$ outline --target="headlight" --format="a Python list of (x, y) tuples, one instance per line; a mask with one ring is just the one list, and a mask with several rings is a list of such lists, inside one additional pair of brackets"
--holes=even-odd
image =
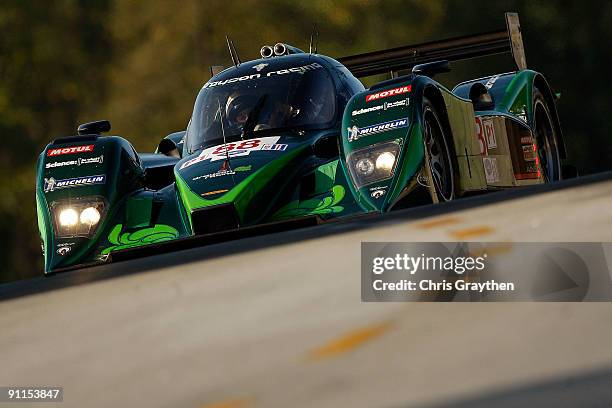
[(65, 208), (60, 211), (59, 216), (59, 223), (61, 227), (71, 227), (76, 225), (78, 221), (79, 216), (76, 210), (72, 208)]
[(94, 207), (86, 207), (81, 213), (79, 219), (82, 224), (91, 226), (95, 225), (99, 222), (100, 218), (100, 212)]
[(61, 238), (82, 236), (83, 237), (90, 236), (95, 230), (102, 216), (104, 208), (104, 201), (100, 198), (86, 198), (68, 201), (54, 202), (51, 206), (51, 210), (55, 223), (55, 227), (56, 236)]
[(391, 171), (395, 163), (395, 154), (391, 152), (387, 151), (386, 151), (381, 154), (380, 154), (376, 160), (376, 168), (382, 170)]
[(362, 158), (356, 163), (355, 168), (356, 166), (356, 171), (361, 175), (367, 176), (373, 173), (375, 169), (375, 165), (373, 161), (369, 158)]
[(353, 152), (348, 158), (347, 164), (353, 181), (357, 188), (361, 186), (389, 178), (393, 175), (395, 168), (400, 147), (400, 141), (392, 141), (370, 146), (366, 148)]

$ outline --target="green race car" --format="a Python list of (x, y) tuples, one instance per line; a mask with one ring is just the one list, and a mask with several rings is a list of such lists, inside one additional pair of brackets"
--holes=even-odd
[[(554, 181), (562, 178), (562, 161), (566, 155), (552, 90), (542, 74), (526, 69), (517, 14), (506, 14), (507, 30), (335, 59), (315, 53), (312, 42), (308, 53), (282, 43), (261, 48), (262, 59), (241, 63), (231, 42), (227, 41), (235, 65), (216, 74), (200, 89), (187, 130), (163, 137), (155, 153), (140, 154), (121, 136), (101, 136), (111, 128), (106, 120), (79, 125), (78, 135), (53, 140), (42, 152), (37, 163), (36, 202), (46, 273), (133, 256), (160, 252), (160, 248), (182, 248), (181, 244), (207, 243), (305, 226), (366, 213), (382, 213), (428, 202), (448, 201), (473, 193)], [(449, 70), (449, 61), (493, 54), (511, 51), (519, 70), (461, 83), (451, 91), (432, 79), (435, 74)], [(365, 89), (359, 78), (387, 72), (392, 78)]]

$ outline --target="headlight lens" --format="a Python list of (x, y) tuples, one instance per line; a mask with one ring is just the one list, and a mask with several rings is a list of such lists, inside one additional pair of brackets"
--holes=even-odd
[(364, 185), (383, 180), (392, 176), (394, 172), (400, 147), (400, 141), (392, 141), (370, 146), (366, 148), (353, 152), (348, 158), (348, 167), (355, 185), (358, 189)]
[(375, 165), (373, 161), (369, 158), (361, 158), (356, 164), (356, 171), (361, 175), (366, 176), (370, 175), (374, 172), (375, 168)]
[(79, 218), (81, 223), (87, 225), (91, 226), (95, 225), (99, 222), (100, 218), (100, 212), (94, 207), (86, 207), (81, 213)]
[(391, 152), (387, 151), (386, 151), (381, 154), (380, 154), (376, 160), (376, 168), (379, 169), (387, 171), (393, 170), (392, 169), (395, 163), (395, 154)]
[(91, 198), (87, 199), (72, 200), (69, 202), (56, 202), (51, 205), (51, 211), (55, 220), (55, 227), (56, 236), (63, 238), (80, 236), (85, 237), (90, 236), (95, 230), (102, 217), (104, 206), (104, 201), (100, 198)]
[(61, 227), (72, 227), (76, 225), (78, 221), (79, 216), (76, 210), (68, 207), (61, 210), (59, 214), (59, 223)]

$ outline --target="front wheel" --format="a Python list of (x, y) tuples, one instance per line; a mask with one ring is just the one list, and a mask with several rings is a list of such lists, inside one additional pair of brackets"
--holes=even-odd
[(534, 135), (536, 140), (537, 154), (542, 171), (542, 175), (546, 183), (560, 180), (562, 177), (562, 171), (561, 160), (559, 150), (559, 141), (555, 127), (552, 118), (551, 111), (541, 91), (536, 87), (534, 87)]
[(456, 190), (455, 167), (453, 163), (450, 146), (448, 141), (450, 136), (446, 134), (438, 113), (433, 105), (428, 99), (424, 98), (423, 105), (423, 120), (426, 163), (426, 169), (430, 176), (431, 182), (430, 193), (434, 202), (450, 201), (456, 198)]

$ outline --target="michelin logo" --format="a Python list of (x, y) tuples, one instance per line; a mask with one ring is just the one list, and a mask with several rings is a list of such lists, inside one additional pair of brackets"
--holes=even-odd
[(352, 142), (362, 137), (385, 132), (402, 128), (408, 127), (408, 118), (403, 118), (379, 124), (372, 125), (365, 127), (359, 128), (356, 126), (348, 127), (348, 141)]
[(105, 175), (96, 175), (94, 176), (90, 176), (67, 179), (57, 180), (56, 181), (53, 177), (44, 179), (44, 191), (45, 193), (53, 191), (59, 189), (75, 187), (101, 184), (105, 184)]

